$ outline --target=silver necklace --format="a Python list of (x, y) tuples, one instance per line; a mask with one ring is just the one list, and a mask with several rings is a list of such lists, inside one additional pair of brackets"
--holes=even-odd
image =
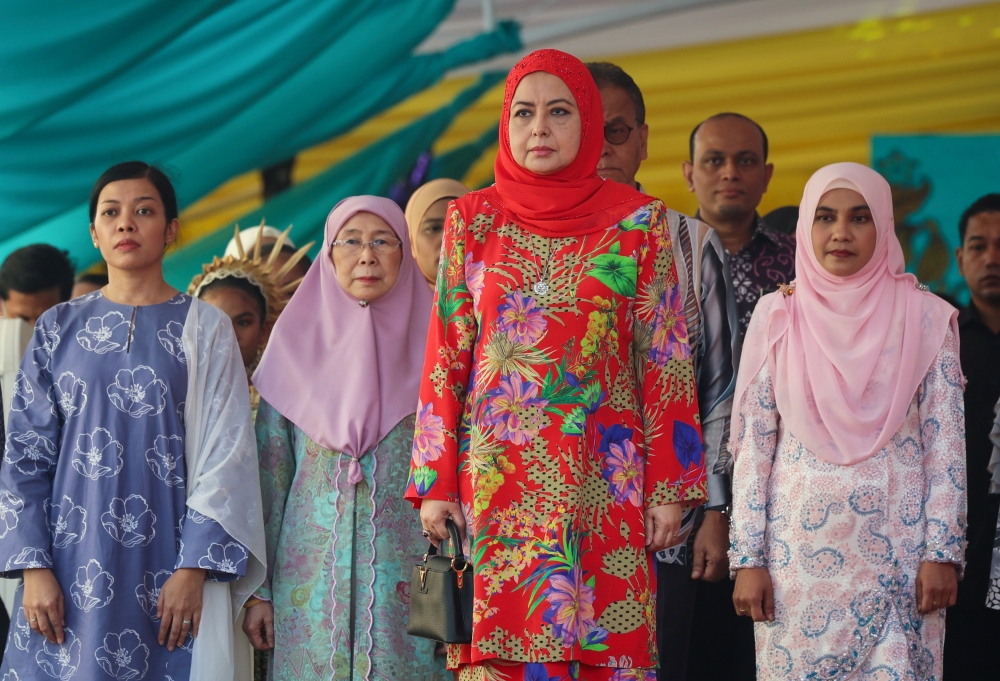
[(549, 285), (548, 281), (549, 277), (549, 267), (551, 263), (551, 258), (552, 242), (551, 238), (547, 238), (547, 250), (543, 272), (540, 280), (535, 283), (532, 288), (533, 292), (539, 296), (545, 296), (549, 291)]

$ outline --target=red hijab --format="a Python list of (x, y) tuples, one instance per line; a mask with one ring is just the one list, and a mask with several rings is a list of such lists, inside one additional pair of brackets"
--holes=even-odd
[[(576, 236), (599, 231), (617, 223), (653, 199), (624, 184), (601, 179), (596, 171), (604, 145), (603, 107), (599, 91), (587, 67), (576, 57), (557, 50), (547, 49), (533, 52), (517, 63), (508, 75), (500, 127), (500, 146), (495, 163), (495, 184), (477, 193), (506, 218), (531, 231), (547, 237)], [(518, 165), (511, 153), (508, 127), (512, 100), (519, 83), (526, 75), (540, 71), (555, 75), (566, 84), (575, 98), (581, 119), (581, 137), (579, 151), (570, 165), (553, 174), (539, 175)]]

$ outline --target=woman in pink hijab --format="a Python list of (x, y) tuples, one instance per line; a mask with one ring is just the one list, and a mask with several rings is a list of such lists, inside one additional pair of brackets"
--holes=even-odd
[(954, 310), (905, 273), (903, 253), (895, 235), (890, 187), (875, 171), (854, 163), (838, 163), (818, 170), (805, 187), (797, 230), (796, 280), (786, 289), (760, 299), (745, 339), (734, 404), (732, 449), (735, 459), (730, 566), (736, 573), (735, 608), (755, 620), (758, 679), (905, 679), (941, 679), (945, 608), (954, 603), (963, 560), (966, 506), (963, 387)]
[(431, 293), (412, 256), (404, 214), (391, 200), (370, 196), (346, 198), (333, 209), (326, 222), (323, 250), (276, 323), (253, 380), (261, 396), (256, 425), (268, 561), (267, 581), (248, 604), (244, 629), (257, 650), (272, 649), (270, 677), (273, 681), (392, 678), (434, 681), (448, 678), (441, 658), (435, 659), (433, 643), (407, 635), (409, 556), (422, 553), (427, 545), (413, 527), (419, 527), (419, 515), (402, 497), (407, 484), (420, 377), (431, 307)]

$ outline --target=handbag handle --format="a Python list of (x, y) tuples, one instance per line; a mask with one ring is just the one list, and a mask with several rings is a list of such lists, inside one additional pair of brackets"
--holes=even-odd
[[(446, 519), (446, 524), (450, 537), (451, 552), (454, 566), (456, 561), (468, 562), (465, 558), (459, 532), (457, 526), (450, 517)], [(438, 547), (431, 543), (425, 556), (433, 556), (438, 555)]]

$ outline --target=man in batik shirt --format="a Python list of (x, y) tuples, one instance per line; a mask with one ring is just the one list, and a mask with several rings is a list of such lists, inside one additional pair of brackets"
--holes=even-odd
[[(768, 140), (762, 128), (747, 117), (733, 113), (722, 113), (709, 118), (694, 129), (689, 140), (690, 161), (683, 162), (683, 171), (689, 190), (695, 193), (699, 204), (697, 217), (713, 227), (729, 255), (728, 261), (738, 318), (736, 358), (758, 298), (793, 280), (795, 240), (767, 226), (756, 210), (771, 178), (774, 166), (767, 162)], [(728, 578), (712, 584), (704, 579), (698, 583), (693, 626), (691, 632), (689, 678), (701, 681), (751, 681), (756, 675), (752, 621), (736, 616), (732, 600), (733, 582)], [(729, 544), (727, 524), (706, 522), (698, 538), (706, 550), (715, 551)], [(723, 569), (728, 569), (728, 562), (723, 560)]]
[[(695, 369), (696, 381), (704, 440), (709, 502), (685, 515), (685, 528), (697, 527), (687, 542), (657, 553), (657, 634), (660, 662), (658, 681), (684, 681), (687, 671), (689, 634), (693, 616), (697, 579), (716, 581), (727, 575), (728, 521), (724, 513), (729, 503), (731, 459), (726, 447), (734, 386), (733, 344), (737, 317), (732, 287), (728, 274), (728, 255), (714, 230), (704, 223), (668, 209), (667, 216)], [(645, 157), (648, 131), (642, 94), (632, 78), (617, 65), (604, 62), (586, 64), (601, 92), (604, 111), (605, 144), (597, 172), (605, 179), (625, 183), (645, 192), (635, 177)]]

